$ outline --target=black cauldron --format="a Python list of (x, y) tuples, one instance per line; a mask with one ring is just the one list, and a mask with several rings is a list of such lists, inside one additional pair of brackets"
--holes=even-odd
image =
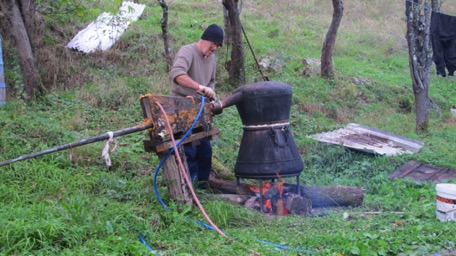
[(235, 105), (240, 115), (243, 125), (243, 135), (234, 171), (237, 178), (272, 179), (280, 177), (298, 176), (303, 169), (304, 165), (291, 134), (289, 121), (291, 102), (292, 104), (292, 89), (288, 84), (269, 81), (261, 82), (243, 85), (233, 92), (232, 95), (221, 101), (212, 103), (214, 114), (220, 114), (224, 108)]

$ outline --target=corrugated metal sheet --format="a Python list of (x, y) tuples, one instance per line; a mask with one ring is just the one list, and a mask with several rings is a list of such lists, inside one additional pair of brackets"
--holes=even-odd
[(419, 181), (428, 181), (436, 183), (452, 179), (456, 177), (456, 170), (448, 168), (442, 167), (438, 167), (431, 165), (419, 162), (414, 161), (410, 161), (400, 167), (388, 176), (393, 179), (398, 178), (408, 178), (413, 179)]
[(145, 4), (138, 4), (131, 2), (123, 2), (119, 10), (118, 14), (114, 15), (106, 12), (99, 15), (95, 21), (91, 23), (84, 29), (79, 32), (67, 45), (68, 48), (88, 53), (98, 50), (109, 50), (112, 46), (124, 32), (128, 27), (130, 23), (136, 21), (140, 16), (145, 8)]
[(308, 136), (319, 141), (334, 144), (341, 145), (348, 148), (374, 154), (390, 156), (406, 153), (417, 153), (424, 145), (424, 143), (419, 141), (414, 140), (390, 133), (377, 129), (357, 124), (348, 124), (345, 128), (323, 133), (316, 134)]

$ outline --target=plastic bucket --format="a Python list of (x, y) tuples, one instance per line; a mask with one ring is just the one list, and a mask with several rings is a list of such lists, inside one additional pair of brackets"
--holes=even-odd
[(436, 217), (442, 221), (456, 221), (456, 184), (445, 183), (441, 184), (436, 184)]

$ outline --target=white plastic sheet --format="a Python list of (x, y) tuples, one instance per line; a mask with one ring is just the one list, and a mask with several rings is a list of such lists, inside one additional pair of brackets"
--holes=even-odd
[(68, 48), (87, 53), (93, 52), (97, 50), (109, 50), (125, 31), (131, 23), (137, 20), (145, 9), (145, 4), (138, 4), (131, 2), (123, 2), (117, 14), (115, 15), (105, 12), (99, 15), (97, 19), (91, 23), (84, 29), (79, 32), (67, 45)]

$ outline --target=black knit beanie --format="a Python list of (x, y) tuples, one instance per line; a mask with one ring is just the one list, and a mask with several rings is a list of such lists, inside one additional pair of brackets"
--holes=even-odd
[(219, 45), (220, 46), (222, 45), (224, 38), (224, 36), (223, 29), (219, 26), (215, 24), (211, 24), (213, 25), (208, 26), (201, 36), (201, 39), (207, 40), (215, 43)]

